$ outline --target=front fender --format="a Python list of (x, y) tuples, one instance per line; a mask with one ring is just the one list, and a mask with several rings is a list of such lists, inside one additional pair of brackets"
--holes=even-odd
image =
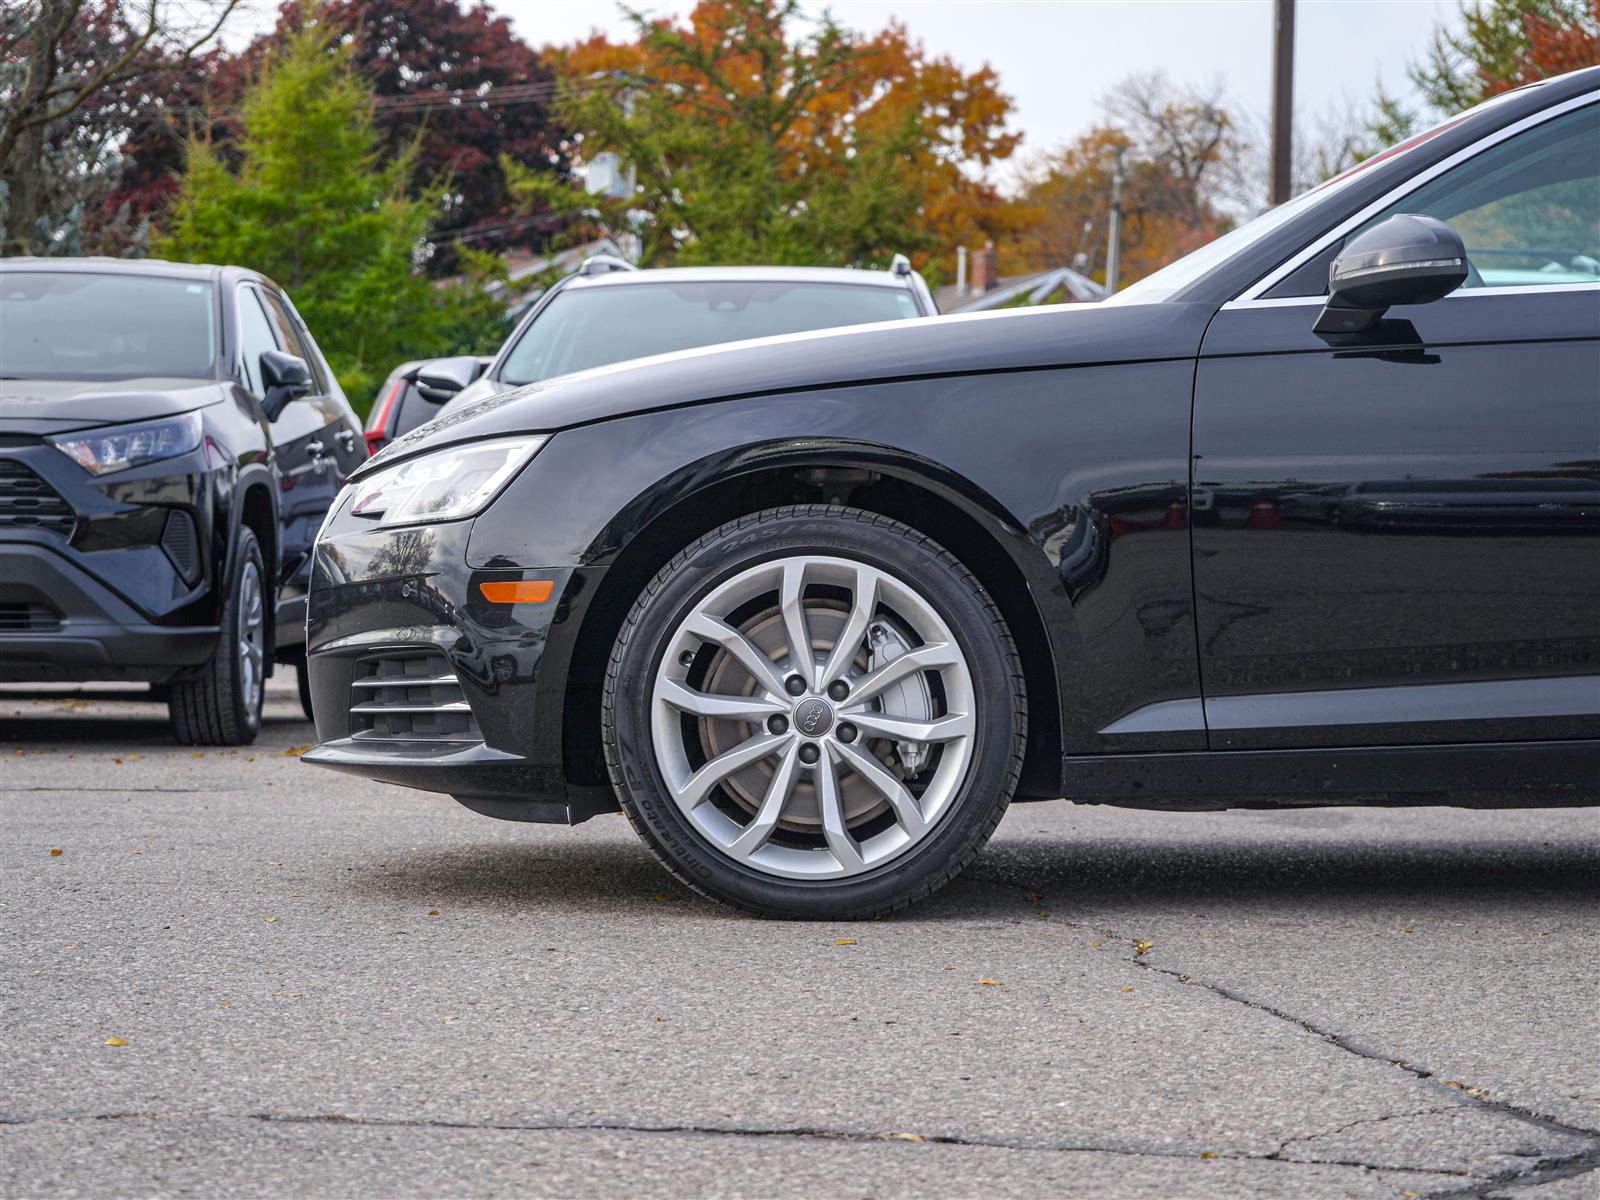
[(474, 568), (606, 567), (641, 533), (689, 497), (738, 475), (808, 465), (862, 467), (904, 479), (957, 506), (999, 544), (1022, 576), (1045, 631), (1064, 699), (1063, 749), (1070, 754), (1120, 749), (1203, 749), (1203, 730), (1134, 735), (1134, 741), (1100, 731), (1141, 706), (1198, 696), (1186, 508), (1192, 361), (1182, 360), (921, 379), (758, 397), (624, 417), (559, 432), (473, 527), (467, 554)]

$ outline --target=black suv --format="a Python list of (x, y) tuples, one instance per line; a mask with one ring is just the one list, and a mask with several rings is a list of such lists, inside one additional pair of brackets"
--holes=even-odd
[(360, 424), (289, 298), (267, 278), (239, 268), (142, 261), (23, 259), (0, 260), (0, 681), (135, 680), (165, 685), (175, 736), (185, 744), (235, 745), (251, 742), (260, 727), (264, 682), (275, 660), (304, 667), (304, 616), (310, 545), (345, 476), (367, 456)]

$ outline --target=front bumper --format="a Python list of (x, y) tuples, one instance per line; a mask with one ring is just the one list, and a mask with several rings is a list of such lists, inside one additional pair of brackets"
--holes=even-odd
[(49, 545), (27, 541), (0, 540), (0, 681), (57, 682), (96, 680), (135, 680), (162, 682), (206, 662), (216, 646), (219, 630), (216, 625), (155, 625), (97, 578)]
[[(302, 760), (375, 780), (450, 794), (473, 810), (508, 819), (573, 823), (617, 807), (610, 789), (570, 787), (563, 768), (562, 733), (570, 658), (582, 610), (603, 573), (603, 568), (470, 567), (467, 550), (472, 521), (375, 531), (336, 513), (314, 550), (307, 630), (308, 659), (318, 741)], [(480, 592), (482, 582), (553, 579), (555, 591), (544, 604), (491, 604)]]

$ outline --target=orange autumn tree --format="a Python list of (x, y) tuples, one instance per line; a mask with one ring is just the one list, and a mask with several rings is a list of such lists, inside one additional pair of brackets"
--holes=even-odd
[(929, 55), (897, 22), (869, 38), (846, 29), (827, 15), (808, 20), (795, 0), (701, 0), (683, 23), (630, 13), (636, 37), (615, 43), (599, 35), (554, 53), (565, 83), (559, 111), (578, 135), (577, 154), (590, 160), (604, 150), (621, 156), (631, 167), (637, 185), (631, 196), (603, 202), (529, 176), (517, 179), (525, 198), (582, 214), (613, 231), (627, 226), (640, 235), (645, 263), (803, 263), (861, 266), (905, 250), (921, 266), (959, 242), (1002, 236), (1017, 219), (987, 177), (991, 166), (1012, 154), (1020, 136), (1005, 128), (1012, 106), (991, 69), (965, 71), (950, 60)]

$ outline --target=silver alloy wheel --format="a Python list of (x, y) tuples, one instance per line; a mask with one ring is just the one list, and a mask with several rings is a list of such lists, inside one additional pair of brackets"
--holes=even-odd
[[(655, 676), (651, 708), (652, 745), (667, 789), (681, 812), (708, 841), (732, 859), (768, 875), (813, 880), (845, 878), (873, 870), (906, 853), (935, 828), (958, 794), (972, 759), (977, 717), (971, 670), (948, 625), (910, 584), (874, 567), (838, 557), (794, 556), (748, 568), (712, 590), (684, 617), (668, 641)], [(938, 710), (906, 716), (891, 701), (911, 680)], [(899, 653), (887, 660), (868, 651), (869, 629), (893, 628)], [(918, 762), (915, 776), (906, 767), (908, 745)]]
[(261, 702), (261, 685), (264, 667), (264, 602), (260, 571), (252, 560), (242, 565), (238, 599), (238, 632), (236, 654), (238, 676), (246, 712), (252, 720), (258, 716)]

